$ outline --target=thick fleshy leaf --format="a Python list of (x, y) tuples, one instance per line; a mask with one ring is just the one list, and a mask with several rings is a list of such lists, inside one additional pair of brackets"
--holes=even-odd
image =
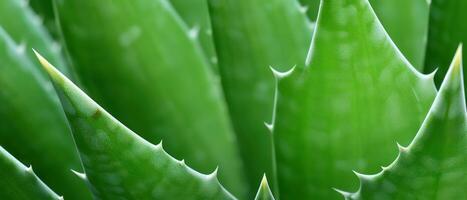
[(217, 179), (217, 169), (210, 175), (201, 174), (188, 167), (183, 160), (179, 161), (167, 154), (162, 147), (162, 143), (154, 145), (145, 140), (126, 127), (102, 108), (38, 54), (38, 58), (50, 75), (58, 90), (63, 92), (62, 104), (70, 106), (64, 106), (68, 119), (72, 128), (74, 137), (80, 153), (86, 174), (79, 174), (83, 179), (89, 183), (95, 196), (102, 199), (235, 199), (219, 183)]
[(465, 199), (467, 195), (467, 122), (462, 70), (462, 52), (460, 47), (428, 115), (414, 139), (407, 148), (399, 146), (399, 155), (395, 161), (378, 174), (372, 175), (362, 175), (357, 173), (361, 181), (360, 189), (355, 193), (342, 193), (349, 199), (379, 199), (383, 200), (398, 199), (429, 199), (433, 200), (456, 199)]
[[(435, 81), (438, 87), (440, 85), (448, 69), (449, 64), (451, 60), (451, 57), (454, 53), (455, 49), (458, 44), (467, 42), (467, 23), (465, 23), (465, 19), (467, 19), (467, 1), (463, 0), (431, 0), (429, 25), (427, 51), (426, 49), (425, 70), (427, 72), (437, 70)], [(464, 59), (466, 58), (464, 54)]]
[(350, 171), (354, 169), (365, 172), (377, 172), (380, 166), (391, 161), (398, 152), (392, 148), (394, 143), (408, 144), (414, 136), (416, 131), (427, 113), (436, 93), (431, 75), (420, 75), (409, 63), (395, 46), (376, 17), (367, 0), (324, 0), (321, 5), (312, 43), (310, 55), (306, 61), (311, 63), (305, 68), (296, 68), (294, 72), (276, 73), (279, 80), (277, 111), (277, 118), (273, 127), (276, 147), (280, 188), (280, 197), (286, 199), (340, 199), (341, 197), (333, 191), (332, 187), (357, 189), (358, 181)]
[(216, 72), (218, 71), (217, 66), (218, 61), (213, 42), (212, 31), (209, 13), (207, 0), (170, 0), (175, 9), (183, 19), (190, 28), (189, 34), (198, 39), (209, 61)]
[[(27, 0), (0, 0), (0, 25), (16, 42), (20, 44), (20, 50), (24, 51), (27, 49), (34, 48), (44, 53), (45, 56), (50, 57), (51, 62), (60, 65), (59, 70), (68, 75), (70, 74), (66, 64), (60, 52), (62, 47), (56, 42), (54, 42), (44, 26), (42, 19), (33, 12), (29, 6)], [(35, 57), (32, 51), (26, 51), (30, 59), (36, 61)], [(33, 0), (36, 1), (44, 1), (42, 0)]]
[(255, 200), (273, 200), (275, 199), (270, 188), (267, 180), (266, 175), (264, 175), (257, 193), (255, 197)]
[(64, 199), (56, 194), (38, 178), (31, 167), (26, 167), (19, 161), (2, 147), (0, 145), (0, 176), (2, 177), (0, 180), (0, 199), (17, 200), (48, 200), (55, 199), (57, 200)]
[(371, 6), (374, 8), (375, 12), (386, 30), (397, 46), (414, 67), (422, 71), (423, 69), (427, 36), (429, 12), (429, 4), (427, 0), (370, 0)]
[[(209, 0), (215, 42), (219, 60), (219, 68), (222, 82), (227, 101), (239, 142), (247, 173), (251, 187), (256, 187), (264, 172), (271, 178), (275, 176), (272, 167), (271, 143), (270, 134), (263, 124), (271, 119), (271, 112), (274, 89), (274, 82), (269, 66), (274, 66), (282, 69), (297, 65), (303, 66), (311, 38), (310, 24), (304, 13), (300, 12), (298, 4), (295, 0)], [(277, 184), (273, 183), (271, 187), (275, 188)], [(251, 188), (253, 192), (257, 188)]]
[(194, 38), (190, 36), (188, 29), (167, 0), (138, 0), (126, 1), (100, 0), (68, 0), (56, 2), (62, 29), (70, 53), (83, 84), (91, 96), (130, 128), (152, 143), (156, 143), (163, 139), (168, 152), (178, 158), (185, 158), (187, 163), (205, 173), (219, 165), (220, 169), (219, 173), (220, 179), (235, 194), (244, 194), (245, 190), (241, 162), (234, 133), (230, 124), (227, 111), (220, 86), (214, 78), (213, 73), (200, 47)]
[(0, 27), (0, 127), (0, 144), (25, 164), (34, 166), (38, 175), (43, 178), (46, 183), (68, 199), (76, 199), (83, 200), (91, 198), (91, 194), (87, 189), (84, 183), (71, 173), (69, 169), (81, 170), (79, 158), (64, 114), (52, 85), (42, 70), (39, 65), (35, 66), (25, 53), (24, 47), (16, 45), (8, 35)]

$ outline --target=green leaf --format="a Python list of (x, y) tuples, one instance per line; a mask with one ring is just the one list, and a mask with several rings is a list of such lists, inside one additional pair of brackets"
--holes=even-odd
[(2, 147), (0, 145), (0, 174), (2, 178), (0, 180), (0, 199), (17, 200), (32, 200), (36, 199), (38, 200), (55, 199), (57, 200), (64, 199), (56, 194), (37, 177), (33, 170), (31, 166), (27, 167), (25, 166)]
[(425, 53), (427, 33), (428, 28), (429, 4), (427, 0), (370, 0), (370, 2), (382, 24), (395, 43), (406, 57), (413, 65), (413, 66), (421, 71), (423, 70), (423, 66)]
[(170, 0), (175, 9), (183, 19), (190, 28), (190, 34), (196, 35), (209, 61), (216, 72), (218, 72), (217, 63), (218, 62), (217, 57), (214, 46), (210, 19), (208, 7), (207, 0)]
[(69, 121), (84, 165), (85, 173), (81, 175), (91, 186), (95, 196), (102, 199), (225, 199), (235, 199), (219, 183), (217, 179), (217, 169), (210, 175), (201, 174), (188, 167), (183, 160), (179, 161), (167, 154), (162, 147), (162, 143), (154, 145), (145, 140), (126, 127), (103, 109), (75, 85), (51, 65), (41, 56), (37, 54), (38, 58), (51, 77), (58, 90), (64, 93), (62, 103), (71, 106), (64, 106)]
[(357, 189), (358, 181), (350, 171), (354, 169), (368, 173), (378, 171), (380, 166), (391, 161), (397, 153), (393, 147), (394, 143), (408, 144), (428, 111), (436, 92), (431, 75), (423, 75), (417, 72), (403, 56), (390, 39), (375, 15), (367, 0), (327, 0), (322, 2), (314, 35), (306, 68), (297, 67), (294, 72), (284, 73), (276, 73), (279, 81), (278, 87), (277, 118), (273, 127), (276, 146), (281, 199), (342, 199), (339, 195), (333, 191), (331, 187)]
[(0, 29), (0, 128), (0, 144), (7, 149), (25, 164), (34, 166), (38, 175), (43, 178), (45, 182), (61, 194), (65, 195), (69, 199), (77, 199), (82, 200), (91, 199), (91, 194), (87, 189), (84, 183), (71, 173), (69, 169), (82, 170), (79, 159), (64, 113), (52, 85), (41, 68), (35, 66), (26, 54), (23, 46), (17, 46), (1, 27)]
[[(42, 18), (36, 15), (31, 9), (28, 4), (28, 0), (0, 0), (0, 25), (16, 42), (21, 44), (20, 48), (24, 51), (27, 49), (34, 48), (44, 53), (44, 55), (50, 58), (51, 62), (55, 63), (60, 66), (59, 70), (68, 75), (71, 74), (61, 54), (61, 48), (60, 44), (54, 41), (43, 25)], [(26, 51), (30, 59), (35, 61), (35, 57), (32, 51)], [(32, 0), (37, 1), (39, 0)]]
[(269, 187), (268, 181), (267, 180), (266, 175), (264, 175), (261, 182), (260, 186), (257, 193), (255, 197), (255, 200), (275, 200), (275, 199)]
[[(262, 123), (271, 119), (271, 112), (274, 89), (274, 81), (268, 66), (274, 66), (282, 69), (297, 65), (303, 66), (311, 36), (310, 24), (305, 15), (299, 11), (299, 2), (287, 0), (210, 0), (209, 2), (215, 42), (219, 60), (219, 68), (222, 82), (227, 101), (239, 142), (240, 148), (246, 167), (247, 175), (251, 187), (255, 187), (264, 173), (271, 177), (276, 177), (273, 171), (271, 149), (270, 134)], [(273, 183), (271, 187), (276, 188), (277, 184)], [(251, 188), (252, 192), (257, 188)]]
[(467, 195), (467, 148), (467, 124), (465, 98), (463, 85), (462, 64), (462, 48), (460, 47), (449, 70), (429, 113), (413, 141), (408, 147), (399, 146), (399, 155), (395, 161), (376, 175), (365, 175), (357, 174), (361, 181), (360, 189), (355, 193), (343, 193), (349, 199), (430, 199), (434, 200), (453, 199), (464, 199)]
[(467, 17), (467, 1), (461, 0), (431, 0), (429, 25), (428, 36), (428, 41), (426, 53), (425, 68), (426, 72), (437, 70), (435, 78), (436, 86), (440, 85), (448, 69), (449, 64), (451, 60), (451, 55), (453, 55), (456, 47), (459, 43), (463, 43), (467, 42), (467, 24), (464, 22)]
[(245, 194), (244, 177), (240, 158), (237, 147), (236, 139), (231, 126), (220, 86), (214, 78), (214, 74), (194, 37), (190, 36), (188, 29), (167, 0), (137, 0), (127, 1), (101, 0), (69, 0), (56, 2), (62, 29), (70, 53), (84, 86), (92, 97), (130, 128), (152, 143), (156, 143), (163, 139), (168, 152), (178, 158), (185, 158), (188, 164), (205, 173), (220, 165), (219, 176), (228, 189), (241, 196)]

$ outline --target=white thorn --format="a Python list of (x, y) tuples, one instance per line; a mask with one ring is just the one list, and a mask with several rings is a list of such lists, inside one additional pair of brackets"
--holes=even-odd
[(436, 74), (437, 73), (439, 68), (436, 68), (435, 70), (427, 75), (426, 75), (429, 80), (434, 80), (434, 78)]
[(352, 193), (341, 190), (336, 188), (332, 188), (333, 190), (339, 193), (346, 198), (350, 197), (352, 194)]
[(209, 178), (213, 178), (217, 179), (218, 172), (218, 168), (220, 167), (216, 166), (215, 170), (207, 176), (211, 177)]
[(361, 181), (365, 180), (369, 180), (375, 177), (377, 175), (368, 175), (359, 173), (353, 170), (353, 172)]
[(407, 152), (408, 149), (407, 148), (403, 146), (398, 143), (397, 144), (399, 151), (399, 152), (403, 153), (401, 152)]
[(271, 123), (264, 122), (264, 124), (268, 130), (272, 133), (274, 129), (274, 125)]
[(179, 161), (179, 164), (183, 166), (184, 164), (185, 166), (185, 160), (183, 159)]
[(26, 50), (26, 44), (24, 41), (22, 42), (18, 45), (16, 47), (16, 52), (19, 54), (24, 54)]
[(381, 166), (381, 168), (383, 171), (387, 171), (389, 168), (390, 167)]
[(299, 7), (299, 11), (304, 14), (308, 11), (308, 6), (304, 6), (300, 5)]
[(87, 177), (85, 173), (81, 173), (76, 171), (72, 169), (71, 170), (72, 172), (81, 179), (83, 180), (87, 180)]
[(191, 39), (196, 39), (198, 36), (199, 35), (200, 27), (196, 25), (197, 26), (195, 26), (189, 30), (188, 34)]
[(281, 72), (275, 69), (271, 66), (269, 66), (271, 70), (276, 78), (281, 79), (291, 75), (295, 69), (296, 66), (294, 65), (292, 68), (287, 71), (283, 72)]
[(34, 173), (33, 170), (32, 165), (28, 165), (30, 166), (25, 170), (30, 173)]
[(58, 200), (64, 200), (64, 197), (63, 196), (59, 196)]

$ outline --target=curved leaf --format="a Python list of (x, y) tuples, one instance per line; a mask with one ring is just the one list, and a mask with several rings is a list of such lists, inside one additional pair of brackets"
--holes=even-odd
[(69, 199), (77, 199), (81, 200), (90, 199), (91, 195), (84, 183), (71, 173), (70, 169), (80, 170), (81, 166), (77, 152), (61, 106), (52, 85), (40, 68), (34, 65), (25, 53), (24, 47), (16, 45), (8, 35), (0, 27), (0, 127), (0, 144), (6, 148), (25, 164), (34, 166), (39, 176), (43, 177), (44, 181), (58, 192), (64, 195)]
[(154, 145), (145, 140), (126, 127), (103, 109), (75, 85), (51, 65), (41, 56), (37, 54), (38, 58), (51, 77), (58, 90), (64, 93), (62, 103), (69, 106), (64, 106), (69, 121), (81, 156), (85, 171), (81, 176), (84, 180), (89, 182), (96, 197), (104, 199), (235, 199), (219, 183), (217, 179), (217, 169), (210, 175), (201, 174), (188, 167), (183, 160), (178, 161), (166, 153), (162, 147), (162, 143)]
[[(271, 119), (272, 98), (274, 91), (274, 81), (268, 66), (276, 66), (282, 68), (286, 68), (296, 65), (303, 66), (311, 36), (310, 24), (303, 13), (299, 11), (298, 1), (290, 0), (210, 0), (209, 3), (216, 47), (218, 53), (221, 78), (229, 109), (239, 141), (240, 148), (246, 167), (247, 175), (251, 187), (255, 187), (263, 174), (265, 173), (270, 177), (275, 177), (271, 163), (273, 163), (271, 152), (270, 134), (263, 124), (267, 120)], [(277, 188), (277, 184), (273, 183), (273, 188)]]
[(2, 177), (0, 180), (0, 199), (17, 200), (35, 200), (33, 199), (42, 200), (53, 199), (58, 200), (63, 198), (57, 195), (36, 176), (31, 166), (29, 167), (24, 166), (24, 165), (5, 150), (4, 148), (0, 146), (0, 176)]
[(465, 199), (467, 195), (467, 148), (467, 124), (465, 98), (463, 85), (462, 64), (462, 48), (459, 49), (429, 113), (413, 141), (407, 148), (399, 146), (399, 155), (395, 161), (378, 174), (372, 175), (362, 175), (358, 174), (361, 181), (361, 185), (359, 191), (355, 193), (344, 193), (348, 199), (428, 199), (436, 200), (451, 199)]
[(425, 71), (433, 71), (437, 69), (435, 80), (438, 87), (440, 85), (448, 69), (449, 64), (451, 60), (451, 55), (453, 55), (456, 47), (459, 43), (467, 42), (467, 24), (464, 22), (467, 17), (467, 1), (461, 0), (431, 0), (429, 25), (427, 50), (425, 60)]
[(357, 189), (358, 181), (349, 170), (354, 169), (366, 172), (377, 172), (380, 165), (390, 162), (397, 152), (392, 148), (395, 141), (405, 145), (412, 139), (428, 110), (436, 92), (431, 75), (423, 75), (418, 73), (403, 56), (387, 35), (367, 0), (328, 0), (322, 1), (311, 47), (311, 52), (307, 60), (310, 64), (305, 68), (296, 68), (294, 73), (280, 74), (277, 108), (277, 118), (273, 127), (276, 146), (281, 199), (340, 199), (339, 195), (333, 192), (332, 187)]
[(219, 177), (234, 194), (245, 194), (245, 188), (241, 162), (234, 133), (229, 121), (220, 86), (216, 82), (207, 62), (200, 48), (181, 19), (166, 0), (138, 0), (126, 1), (100, 0), (69, 0), (56, 2), (62, 29), (70, 53), (84, 86), (93, 98), (144, 138), (154, 143), (164, 140), (167, 150), (177, 158), (186, 158), (187, 163), (203, 172), (207, 172), (220, 165)]
[(267, 180), (266, 175), (264, 175), (261, 182), (260, 186), (257, 193), (255, 197), (255, 200), (275, 200), (275, 199), (269, 187), (268, 181)]

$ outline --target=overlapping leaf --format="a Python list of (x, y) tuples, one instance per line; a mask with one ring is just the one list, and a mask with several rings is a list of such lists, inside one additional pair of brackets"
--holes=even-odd
[(79, 174), (90, 185), (95, 196), (101, 199), (235, 199), (219, 183), (217, 179), (217, 169), (210, 175), (201, 174), (188, 167), (185, 162), (176, 160), (165, 152), (162, 148), (162, 143), (154, 145), (145, 140), (119, 122), (52, 66), (38, 54), (39, 59), (50, 75), (58, 90), (63, 92), (62, 104), (70, 105), (64, 107), (74, 135), (84, 166), (85, 174)]
[(339, 195), (332, 191), (331, 187), (357, 189), (358, 181), (349, 171), (354, 169), (367, 173), (376, 173), (380, 166), (391, 161), (397, 152), (392, 145), (397, 142), (405, 145), (410, 142), (428, 110), (435, 96), (435, 90), (431, 75), (420, 75), (402, 55), (387, 35), (367, 0), (327, 0), (322, 2), (308, 60), (310, 64), (304, 69), (298, 68), (288, 77), (280, 76), (278, 98), (276, 123), (273, 128), (275, 137), (281, 198), (292, 199), (341, 199)]
[(8, 35), (0, 27), (0, 127), (0, 145), (6, 148), (25, 164), (34, 166), (39, 176), (43, 177), (44, 181), (58, 192), (70, 199), (78, 199), (83, 200), (91, 198), (90, 193), (82, 182), (71, 173), (70, 169), (80, 170), (79, 158), (74, 145), (71, 134), (57, 96), (50, 82), (38, 66), (35, 66), (26, 54), (23, 46), (16, 45)]
[(426, 49), (425, 71), (428, 72), (438, 68), (435, 79), (437, 86), (440, 85), (448, 69), (449, 63), (457, 45), (463, 42), (467, 42), (467, 23), (464, 22), (467, 17), (467, 1), (461, 0), (431, 0), (429, 25), (427, 51)]
[(2, 147), (0, 145), (0, 174), (2, 178), (0, 180), (0, 199), (17, 200), (54, 200), (64, 199), (56, 194), (37, 177), (33, 171), (31, 166), (29, 167), (24, 166), (22, 163), (15, 158)]
[(159, 142), (162, 138), (168, 151), (177, 158), (185, 158), (188, 164), (203, 172), (207, 172), (220, 165), (219, 177), (235, 194), (244, 194), (244, 190), (242, 168), (235, 137), (229, 121), (220, 86), (214, 79), (208, 63), (195, 39), (190, 36), (188, 28), (167, 0), (140, 0), (124, 1), (102, 0), (68, 0), (56, 2), (62, 29), (70, 53), (83, 84), (93, 98), (144, 138), (154, 143)]
[(407, 148), (399, 146), (399, 155), (395, 161), (378, 174), (372, 175), (365, 175), (357, 174), (361, 181), (360, 189), (355, 193), (343, 193), (346, 198), (351, 199), (430, 199), (434, 200), (453, 199), (465, 199), (467, 195), (467, 148), (467, 124), (465, 98), (463, 85), (462, 64), (462, 53), (460, 47), (429, 113), (412, 143)]
[[(268, 66), (273, 66), (283, 69), (296, 65), (302, 67), (311, 38), (310, 24), (304, 13), (300, 11), (298, 3), (294, 0), (209, 0), (215, 42), (219, 60), (219, 68), (223, 86), (232, 119), (236, 130), (250, 185), (254, 188), (265, 172), (273, 181), (275, 176), (273, 172), (270, 137), (268, 130), (264, 127), (263, 122), (271, 119), (272, 98), (274, 91), (274, 81)], [(272, 182), (272, 188), (278, 187), (276, 183)]]

